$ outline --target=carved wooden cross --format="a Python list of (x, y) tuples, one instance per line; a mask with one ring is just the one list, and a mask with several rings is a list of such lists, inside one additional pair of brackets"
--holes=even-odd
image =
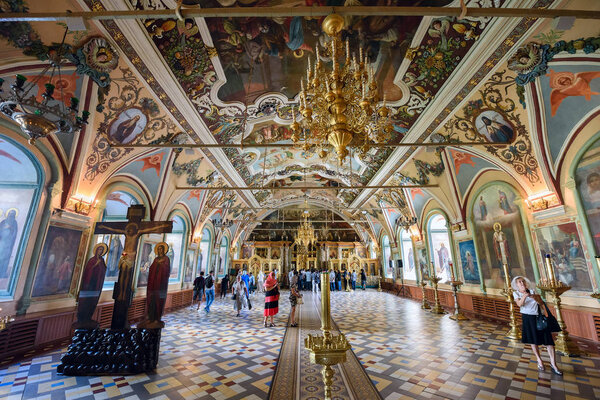
[(113, 298), (115, 302), (111, 326), (112, 329), (123, 329), (128, 327), (127, 320), (127, 314), (133, 295), (133, 278), (135, 267), (135, 261), (139, 238), (142, 234), (157, 233), (172, 233), (173, 221), (141, 221), (145, 214), (145, 207), (142, 205), (133, 205), (129, 207), (127, 214), (128, 222), (100, 222), (96, 224), (94, 234), (121, 234), (125, 235), (125, 240), (123, 252), (119, 260), (119, 275), (113, 291)]

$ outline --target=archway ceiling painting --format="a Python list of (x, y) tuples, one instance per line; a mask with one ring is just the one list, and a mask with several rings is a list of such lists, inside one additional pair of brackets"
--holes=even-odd
[[(138, 179), (145, 188), (160, 188), (149, 196), (165, 210), (179, 203), (191, 210), (195, 225), (202, 226), (210, 219), (235, 218), (231, 236), (235, 238), (257, 226), (253, 221), (271, 215), (265, 208), (287, 207), (305, 200), (313, 206), (337, 211), (341, 218), (362, 220), (357, 230), (361, 238), (376, 240), (376, 232), (384, 225), (394, 237), (400, 217), (418, 217), (426, 199), (433, 197), (456, 210), (464, 209), (464, 193), (480, 171), (494, 167), (512, 175), (526, 190), (543, 190), (545, 172), (537, 163), (540, 149), (532, 147), (525, 128), (530, 124), (528, 113), (518, 103), (518, 88), (512, 84), (503, 96), (517, 105), (512, 110), (495, 108), (484, 91), (495, 91), (498, 81), (514, 79), (518, 71), (495, 77), (494, 71), (512, 69), (507, 56), (513, 46), (521, 45), (536, 24), (536, 19), (496, 19), (484, 18), (363, 16), (347, 18), (343, 37), (349, 39), (351, 48), (364, 47), (375, 71), (376, 80), (393, 112), (394, 129), (385, 143), (429, 141), (434, 132), (454, 140), (490, 141), (473, 111), (474, 107), (500, 112), (510, 134), (526, 143), (517, 149), (525, 159), (519, 166), (504, 149), (482, 148), (425, 150), (416, 146), (374, 148), (362, 157), (355, 150), (341, 165), (333, 155), (321, 160), (313, 151), (287, 147), (260, 147), (264, 144), (290, 144), (291, 107), (298, 105), (299, 80), (304, 77), (309, 56), (314, 62), (316, 45), (325, 46), (328, 40), (319, 27), (323, 18), (287, 17), (205, 18), (185, 19), (106, 20), (89, 22), (87, 32), (69, 32), (67, 42), (75, 47), (89, 36), (105, 36), (118, 50), (119, 61), (110, 74), (112, 84), (104, 96), (104, 109), (93, 114), (84, 142), (72, 148), (86, 157), (78, 184), (72, 190), (94, 197), (106, 182), (122, 173)], [(61, 0), (55, 7), (78, 10), (174, 9), (177, 3), (172, 0)], [(288, 7), (311, 5), (313, 1), (277, 0), (206, 0), (201, 5), (206, 8), (279, 6)], [(433, 183), (439, 188), (385, 191), (368, 189), (310, 190), (304, 186), (388, 185)], [(248, 148), (147, 149), (110, 147), (114, 144), (215, 144), (244, 143)], [(468, 7), (550, 7), (554, 1), (466, 0)], [(29, 25), (44, 43), (59, 41), (56, 25), (36, 22)], [(458, 0), (394, 0), (384, 5), (458, 6)], [(177, 188), (194, 186), (267, 186), (270, 190), (206, 191)], [(28, 11), (49, 11), (36, 2), (30, 2)], [(15, 55), (13, 43), (3, 46), (3, 54)], [(316, 5), (343, 5), (344, 1), (332, 0)], [(381, 1), (363, 0), (359, 5), (376, 6)], [(31, 63), (32, 57), (20, 57)]]

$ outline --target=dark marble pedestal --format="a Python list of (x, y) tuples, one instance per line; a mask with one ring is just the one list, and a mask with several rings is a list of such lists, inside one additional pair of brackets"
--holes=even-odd
[(77, 329), (67, 352), (62, 358), (61, 363), (57, 369), (59, 373), (72, 376), (91, 375), (125, 375), (151, 371), (155, 369), (158, 361), (161, 333), (161, 329), (124, 329), (120, 330), (104, 329)]

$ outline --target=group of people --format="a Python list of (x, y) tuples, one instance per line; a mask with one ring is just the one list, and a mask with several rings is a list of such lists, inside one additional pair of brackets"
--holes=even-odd
[[(352, 290), (356, 290), (357, 285), (357, 281), (359, 274), (354, 270), (351, 271), (334, 269), (329, 271), (329, 282), (331, 291), (340, 291), (348, 289), (351, 287)], [(360, 288), (366, 291), (366, 284), (367, 276), (365, 271), (361, 268), (360, 275)]]

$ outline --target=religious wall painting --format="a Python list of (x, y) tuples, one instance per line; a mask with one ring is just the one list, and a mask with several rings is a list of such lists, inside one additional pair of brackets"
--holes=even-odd
[(430, 275), (430, 270), (427, 252), (427, 250), (425, 246), (418, 246), (417, 248), (416, 246), (417, 259), (421, 280), (424, 276), (425, 277)]
[(506, 120), (505, 116), (498, 112), (493, 110), (483, 110), (475, 118), (475, 125), (479, 134), (484, 137), (490, 142), (510, 143), (514, 138), (514, 128), (511, 123)]
[(185, 265), (184, 280), (185, 283), (192, 282), (194, 276), (195, 254), (195, 250), (189, 249), (188, 249), (186, 253)]
[(154, 247), (156, 243), (143, 239), (140, 246), (140, 253), (138, 257), (139, 273), (138, 272), (137, 286), (138, 288), (147, 286), (149, 269), (154, 259), (155, 255), (154, 251)]
[(546, 255), (550, 255), (555, 269), (555, 276), (562, 282), (570, 286), (575, 290), (586, 291), (592, 291), (592, 287), (590, 279), (590, 274), (586, 260), (582, 243), (580, 239), (578, 228), (576, 222), (568, 222), (563, 224), (540, 227), (534, 230), (534, 235), (537, 240), (538, 250), (538, 259), (539, 265), (544, 265)]
[(83, 234), (82, 230), (56, 225), (50, 225), (45, 238), (42, 252), (37, 267), (31, 297), (37, 297), (59, 295), (65, 295), (69, 294), (72, 287), (77, 285), (73, 282), (75, 267), (76, 267)]
[(486, 288), (502, 288), (504, 283), (502, 263), (504, 252), (511, 276), (519, 275), (528, 277), (531, 281), (535, 281), (535, 277), (526, 234), (519, 205), (521, 201), (513, 190), (506, 185), (492, 184), (478, 192), (472, 206), (472, 219), (474, 226), (474, 239), (479, 257), (479, 264)]
[(104, 283), (105, 287), (112, 287), (112, 284), (117, 281), (119, 272), (118, 266), (121, 255), (123, 251), (125, 239), (125, 235), (115, 235), (105, 234), (103, 235), (98, 235), (97, 243), (105, 243), (109, 249), (106, 255), (106, 267), (107, 265), (106, 275)]
[(411, 280), (416, 280), (417, 276), (416, 274), (415, 261), (415, 253), (414, 255), (412, 240), (408, 239), (407, 241), (403, 236), (403, 240), (401, 240), (402, 249), (403, 273), (404, 279)]
[(170, 275), (170, 280), (177, 280), (179, 276), (182, 265), (181, 265), (183, 257), (182, 258), (183, 248), (183, 237), (182, 233), (171, 233), (165, 235), (165, 241), (168, 245), (169, 248), (166, 254), (170, 261), (171, 270)]
[(475, 247), (473, 240), (466, 240), (458, 242), (459, 253), (460, 255), (460, 260), (464, 282), (470, 284), (480, 284), (480, 278), (476, 252)]
[(587, 218), (587, 222), (595, 248), (596, 254), (600, 254), (600, 140), (597, 140), (585, 153), (579, 162), (575, 174), (577, 189), (585, 214)]
[(131, 142), (135, 139), (142, 133), (148, 122), (148, 118), (141, 109), (134, 107), (121, 112), (109, 125), (108, 130), (108, 134), (112, 141), (121, 144), (126, 144)]

